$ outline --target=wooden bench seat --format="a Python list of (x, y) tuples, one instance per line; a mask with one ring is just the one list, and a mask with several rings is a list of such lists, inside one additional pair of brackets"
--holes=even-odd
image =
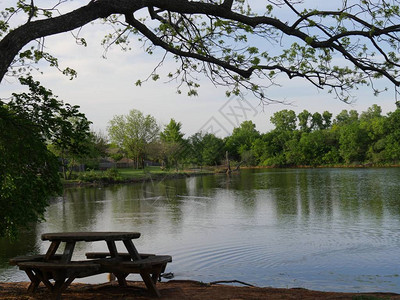
[(134, 271), (139, 271), (143, 269), (148, 269), (153, 267), (164, 266), (169, 262), (172, 262), (172, 257), (167, 255), (154, 255), (135, 261), (125, 261), (115, 262), (107, 260), (99, 260), (98, 263), (103, 267), (109, 268), (113, 268), (130, 273), (137, 273)]
[[(68, 263), (35, 261), (26, 261), (24, 262), (18, 262), (18, 267), (26, 272), (31, 281), (28, 292), (35, 292), (40, 283), (43, 282), (46, 287), (56, 296), (56, 300), (60, 298), (62, 292), (72, 283), (75, 278), (81, 278), (102, 273), (101, 269), (101, 265), (93, 262), (81, 261), (76, 261)], [(54, 279), (54, 283), (50, 281)]]
[(167, 263), (172, 261), (172, 257), (167, 255), (151, 255), (144, 258), (133, 261), (124, 259), (120, 260), (101, 259), (97, 262), (101, 265), (101, 271), (114, 274), (117, 278), (120, 286), (127, 286), (126, 277), (132, 273), (136, 274), (140, 274), (146, 286), (153, 295), (159, 297), (161, 296), (159, 292), (156, 287), (157, 280), (160, 278), (160, 274), (164, 272), (166, 267)]
[[(12, 265), (18, 265), (19, 263), (26, 262), (39, 262), (44, 260), (45, 255), (43, 254), (39, 254), (37, 255), (19, 256), (9, 259), (9, 264)], [(53, 256), (55, 260), (60, 260), (62, 256), (61, 254), (57, 254)]]
[(87, 269), (88, 270), (99, 270), (101, 265), (90, 261), (75, 261), (67, 263), (54, 262), (32, 261), (27, 261), (18, 263), (19, 268), (23, 270), (29, 268), (34, 268), (46, 271), (59, 270), (64, 270), (68, 271), (70, 270), (74, 272), (83, 270)]
[(63, 279), (71, 277), (76, 278), (81, 278), (94, 275), (101, 273), (101, 265), (96, 263), (83, 261), (79, 261), (67, 263), (31, 261), (18, 263), (19, 269), (26, 271), (33, 271), (40, 276), (43, 276), (46, 280), (52, 279), (56, 280)]
[[(86, 253), (85, 254), (86, 258), (91, 259), (97, 259), (110, 258), (111, 256), (112, 255), (108, 252), (88, 252)], [(118, 253), (118, 256), (129, 260), (131, 259), (131, 255), (128, 253)], [(139, 253), (139, 254), (142, 259), (147, 258), (150, 256), (155, 256), (155, 254), (153, 254)]]

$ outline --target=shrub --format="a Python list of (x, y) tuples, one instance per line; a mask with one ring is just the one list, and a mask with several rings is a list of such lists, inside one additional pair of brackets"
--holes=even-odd
[(112, 183), (122, 181), (122, 177), (119, 172), (116, 168), (112, 168), (102, 172), (96, 172), (92, 170), (84, 172), (79, 173), (78, 175), (78, 179), (85, 182), (91, 182), (108, 183)]

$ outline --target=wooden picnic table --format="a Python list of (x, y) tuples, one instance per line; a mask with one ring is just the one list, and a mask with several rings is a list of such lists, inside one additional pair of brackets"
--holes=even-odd
[[(171, 256), (164, 255), (144, 254), (139, 253), (131, 240), (140, 238), (140, 233), (136, 232), (62, 232), (60, 233), (46, 233), (41, 235), (42, 241), (50, 241), (51, 243), (45, 255), (39, 255), (24, 257), (17, 257), (10, 260), (11, 264), (18, 265), (20, 269), (25, 271), (31, 281), (28, 291), (34, 293), (41, 282), (45, 284), (57, 298), (61, 298), (61, 293), (70, 285), (75, 278), (80, 278), (94, 275), (102, 273), (111, 273), (115, 275), (120, 286), (127, 286), (126, 277), (131, 273), (139, 273), (149, 291), (155, 296), (160, 297), (160, 293), (156, 287), (157, 280), (161, 273), (165, 271), (166, 264), (172, 260)], [(96, 252), (86, 253), (86, 259), (81, 261), (72, 261), (75, 246), (77, 242), (94, 242), (96, 241), (105, 241), (108, 247), (109, 252)], [(115, 241), (122, 241), (127, 251), (123, 253), (118, 252)], [(61, 243), (66, 243), (62, 254), (56, 254)]]

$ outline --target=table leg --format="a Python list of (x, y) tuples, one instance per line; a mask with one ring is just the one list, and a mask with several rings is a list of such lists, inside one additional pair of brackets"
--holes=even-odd
[(71, 277), (66, 280), (66, 278), (61, 278), (56, 280), (53, 286), (52, 291), (52, 292), (57, 300), (61, 299), (62, 292), (70, 285), (75, 278), (76, 277)]
[(143, 270), (139, 272), (147, 288), (150, 292), (153, 295), (157, 297), (161, 297), (161, 295), (151, 277), (151, 275), (148, 271), (144, 270)]
[(123, 242), (125, 246), (133, 260), (140, 260), (141, 258), (139, 254), (132, 241), (133, 240), (127, 239), (129, 240), (123, 240)]
[(128, 274), (120, 273), (115, 273), (115, 275), (117, 278), (119, 286), (126, 287), (127, 285), (126, 278)]
[[(150, 272), (149, 271), (144, 269), (140, 271), (140, 275), (150, 293), (155, 296), (157, 297), (161, 297), (160, 293), (156, 287), (155, 282), (154, 282)], [(139, 254), (132, 241), (133, 240), (127, 239), (129, 240), (123, 240), (123, 242), (125, 246), (133, 260), (141, 260), (141, 258)]]
[(116, 245), (114, 241), (107, 241), (107, 245), (110, 252), (111, 257), (115, 258), (116, 257), (118, 256), (118, 253)]
[[(53, 286), (50, 281), (48, 277), (49, 273), (48, 275), (47, 272), (42, 272), (38, 269), (35, 269), (35, 273), (36, 275), (45, 286), (51, 291), (53, 290)], [(51, 276), (50, 277), (51, 279)]]
[(53, 241), (50, 246), (46, 253), (45, 258), (44, 256), (44, 261), (48, 261), (53, 257), (57, 250), (60, 244), (60, 241)]
[(66, 290), (71, 283), (75, 280), (76, 276), (72, 276), (68, 278), (64, 283), (64, 280), (60, 288), (60, 292), (62, 292)]
[(31, 282), (28, 288), (28, 292), (30, 293), (34, 293), (37, 289), (41, 281), (38, 277), (39, 276), (35, 275), (31, 269), (30, 269), (25, 270), (25, 271)]
[(160, 276), (161, 272), (159, 271), (156, 272), (152, 274), (152, 279), (155, 284), (157, 283), (157, 282), (160, 278)]
[(71, 261), (74, 249), (76, 242), (67, 242), (65, 246), (64, 252), (62, 257), (61, 260), (62, 263), (67, 263)]
[[(117, 278), (119, 286), (126, 287), (127, 285), (126, 279), (127, 275), (122, 273), (114, 273), (110, 274), (110, 280), (112, 276), (115, 276)], [(107, 241), (107, 244), (111, 257), (114, 258), (118, 257), (118, 251), (116, 246), (115, 241)]]

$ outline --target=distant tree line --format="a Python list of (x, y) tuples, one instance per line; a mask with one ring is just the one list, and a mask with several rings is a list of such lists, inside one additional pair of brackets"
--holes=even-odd
[[(300, 166), (370, 164), (378, 165), (399, 163), (400, 155), (400, 125), (399, 121), (400, 111), (399, 108), (383, 117), (381, 108), (377, 105), (373, 105), (366, 111), (360, 114), (354, 110), (342, 110), (333, 120), (331, 113), (327, 111), (320, 113), (310, 113), (306, 109), (297, 115), (291, 110), (283, 110), (274, 114), (271, 121), (276, 127), (268, 133), (261, 134), (252, 140), (244, 151), (238, 150), (236, 158), (244, 160), (245, 156), (250, 158), (254, 164), (266, 166)], [(255, 128), (252, 134), (256, 135)], [(227, 140), (232, 138), (234, 134)]]
[(133, 110), (126, 116), (116, 116), (110, 123), (108, 130), (111, 141), (115, 147), (121, 149), (123, 156), (133, 159), (137, 167), (143, 167), (146, 159), (160, 162), (166, 168), (179, 168), (190, 165), (194, 166), (219, 165), (224, 163), (226, 151), (230, 159), (241, 165), (254, 166), (289, 167), (289, 166), (354, 165), (363, 164), (380, 165), (397, 164), (400, 160), (400, 108), (383, 116), (381, 106), (375, 104), (360, 114), (354, 110), (342, 110), (334, 119), (332, 113), (325, 111), (321, 113), (304, 110), (296, 115), (295, 111), (286, 109), (274, 113), (270, 120), (275, 128), (265, 133), (260, 133), (253, 122), (249, 120), (242, 123), (228, 136), (224, 138), (220, 138), (211, 133), (198, 132), (185, 139), (181, 130), (182, 124), (173, 119), (161, 130), (155, 119), (149, 115), (145, 116), (137, 110)]

